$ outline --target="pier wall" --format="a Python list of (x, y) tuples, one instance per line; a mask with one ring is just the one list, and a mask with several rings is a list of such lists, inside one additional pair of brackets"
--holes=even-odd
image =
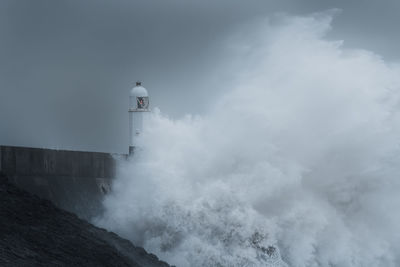
[(109, 153), (71, 151), (7, 146), (0, 146), (0, 171), (6, 174), (12, 182), (19, 187), (28, 191), (40, 197), (50, 200), (59, 207), (77, 214), (80, 217), (89, 220), (100, 213), (102, 209), (101, 202), (103, 198), (111, 189), (112, 180), (116, 177), (116, 159)]

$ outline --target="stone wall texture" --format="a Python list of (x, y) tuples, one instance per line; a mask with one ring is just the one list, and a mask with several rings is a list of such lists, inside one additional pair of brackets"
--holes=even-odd
[(48, 149), (4, 146), (0, 146), (0, 171), (7, 175), (11, 182), (21, 188), (38, 196), (49, 200), (61, 208), (74, 213), (84, 219), (89, 220), (100, 213), (102, 208), (101, 202), (103, 197), (111, 190), (111, 184), (116, 172), (116, 161), (112, 155), (107, 153), (55, 150)]

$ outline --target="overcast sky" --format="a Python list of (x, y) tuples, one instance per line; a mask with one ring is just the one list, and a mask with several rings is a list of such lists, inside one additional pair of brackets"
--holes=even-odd
[(163, 113), (175, 118), (188, 114), (203, 114), (213, 97), (225, 89), (217, 85), (230, 76), (224, 76), (222, 55), (227, 38), (245, 24), (258, 19), (278, 13), (301, 15), (337, 8), (341, 10), (333, 22), (333, 29), (328, 38), (344, 40), (344, 47), (364, 48), (379, 54), (388, 62), (395, 62), (400, 60), (400, 35), (397, 28), (400, 23), (400, 2), (395, 0), (374, 1), (292, 0), (269, 1), (263, 0), (201, 0), (167, 0), (141, 1), (131, 0), (95, 1), (67, 0), (63, 1), (43, 0), (1, 0), (0, 8), (0, 144), (12, 145), (126, 153), (128, 144), (128, 92), (137, 80), (141, 80), (149, 92), (152, 107), (159, 107)]

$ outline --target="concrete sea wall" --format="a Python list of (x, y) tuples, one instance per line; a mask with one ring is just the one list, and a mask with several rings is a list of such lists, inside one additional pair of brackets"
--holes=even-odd
[(12, 183), (25, 190), (51, 201), (59, 207), (77, 214), (80, 217), (89, 220), (100, 213), (102, 208), (101, 201), (105, 195), (111, 190), (111, 184), (116, 174), (116, 161), (111, 154), (94, 152), (88, 152), (57, 150), (7, 146), (0, 146), (0, 170), (8, 176)]

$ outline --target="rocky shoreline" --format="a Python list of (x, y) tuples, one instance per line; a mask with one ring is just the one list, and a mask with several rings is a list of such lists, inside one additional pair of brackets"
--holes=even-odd
[(168, 267), (167, 263), (160, 261), (155, 255), (147, 253), (143, 248), (134, 246), (131, 242), (103, 229), (96, 227), (85, 221), (78, 218), (75, 214), (59, 209), (50, 202), (22, 190), (10, 183), (4, 174), (0, 174), (0, 266), (141, 266)]

